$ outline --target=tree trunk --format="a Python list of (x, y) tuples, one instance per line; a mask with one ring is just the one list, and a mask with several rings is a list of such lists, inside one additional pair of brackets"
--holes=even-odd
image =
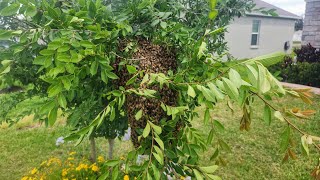
[(95, 138), (94, 137), (90, 137), (90, 142), (91, 154), (90, 161), (93, 163), (97, 162), (96, 161), (96, 147)]
[(108, 158), (110, 161), (113, 157), (114, 142), (116, 140), (112, 139), (108, 139), (109, 147), (108, 154)]

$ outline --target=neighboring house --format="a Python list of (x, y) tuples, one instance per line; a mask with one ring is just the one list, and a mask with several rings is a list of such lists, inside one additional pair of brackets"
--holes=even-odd
[(247, 16), (243, 17), (237, 18), (227, 27), (228, 33), (226, 33), (225, 37), (228, 44), (230, 54), (234, 57), (239, 59), (256, 57), (258, 56), (281, 51), (285, 52), (285, 45), (290, 46), (287, 52), (290, 52), (290, 48), (292, 44), (292, 40), (294, 33), (294, 29), (296, 20), (301, 18), (294, 14), (275, 6), (260, 0), (254, 0), (256, 5), (256, 9), (260, 8), (264, 8), (267, 10), (274, 9), (278, 16), (272, 16), (263, 14), (259, 12), (255, 12), (247, 13)]
[(320, 0), (306, 0), (306, 9), (304, 23), (302, 38), (302, 44), (305, 45), (310, 43), (313, 46), (317, 48), (320, 48)]

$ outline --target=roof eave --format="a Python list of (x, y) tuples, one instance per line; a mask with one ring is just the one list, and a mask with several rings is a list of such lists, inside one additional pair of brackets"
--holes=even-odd
[(277, 18), (286, 19), (297, 20), (302, 19), (302, 17), (296, 16), (282, 16), (284, 15), (279, 16), (275, 16), (267, 15), (256, 13), (246, 13), (247, 16), (257, 16), (262, 17)]

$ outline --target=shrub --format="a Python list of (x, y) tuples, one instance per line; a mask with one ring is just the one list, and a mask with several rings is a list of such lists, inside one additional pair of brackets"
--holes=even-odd
[(315, 48), (310, 44), (309, 44), (305, 46), (300, 47), (302, 48), (300, 49), (295, 49), (294, 52), (296, 54), (297, 58), (297, 62), (304, 62), (313, 63), (320, 62), (320, 51)]
[(282, 62), (277, 64), (270, 67), (269, 66), (269, 71), (276, 75), (281, 80), (287, 82), (305, 85), (316, 87), (320, 87), (320, 63), (296, 62), (295, 64), (288, 62), (288, 58)]
[(285, 56), (282, 62), (276, 64), (268, 68), (270, 72), (277, 76), (280, 80), (292, 83), (301, 84), (316, 87), (320, 87), (320, 51), (315, 48), (309, 44), (300, 48), (302, 49), (295, 49), (294, 52), (296, 55), (296, 64), (291, 56)]

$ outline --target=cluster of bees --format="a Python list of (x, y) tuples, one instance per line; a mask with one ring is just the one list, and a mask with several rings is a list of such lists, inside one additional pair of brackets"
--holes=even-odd
[[(133, 143), (136, 148), (140, 146), (140, 144), (138, 140), (138, 136), (141, 135), (141, 132), (137, 132), (138, 129), (144, 129), (148, 120), (155, 124), (159, 124), (160, 120), (166, 117), (166, 113), (161, 107), (161, 103), (171, 106), (175, 106), (176, 104), (178, 93), (165, 85), (161, 89), (158, 84), (153, 84), (149, 85), (145, 84), (141, 85), (139, 83), (135, 83), (138, 87), (135, 88), (145, 88), (154, 90), (159, 93), (159, 98), (148, 98), (140, 96), (133, 94), (127, 96), (126, 105), (127, 114), (131, 129), (132, 129), (131, 138)], [(177, 68), (177, 64), (176, 57), (175, 53), (160, 45), (156, 45), (149, 41), (144, 39), (138, 39), (136, 44), (136, 48), (131, 55), (130, 59), (127, 59), (128, 63), (132, 65), (135, 65), (138, 71), (143, 71), (147, 74), (154, 73), (162, 73), (166, 74), (170, 70), (175, 72)], [(127, 69), (123, 67), (117, 67), (118, 71), (117, 73), (120, 78), (117, 85), (126, 87), (127, 89), (133, 87), (133, 85), (125, 86), (126, 82), (134, 75), (128, 73)], [(142, 109), (142, 118), (137, 121), (135, 117), (136, 113)], [(120, 43), (119, 51), (123, 51), (125, 48), (125, 44), (129, 43), (127, 41)], [(116, 64), (124, 60), (120, 57), (118, 57)], [(141, 77), (137, 81), (137, 82), (142, 79)]]

